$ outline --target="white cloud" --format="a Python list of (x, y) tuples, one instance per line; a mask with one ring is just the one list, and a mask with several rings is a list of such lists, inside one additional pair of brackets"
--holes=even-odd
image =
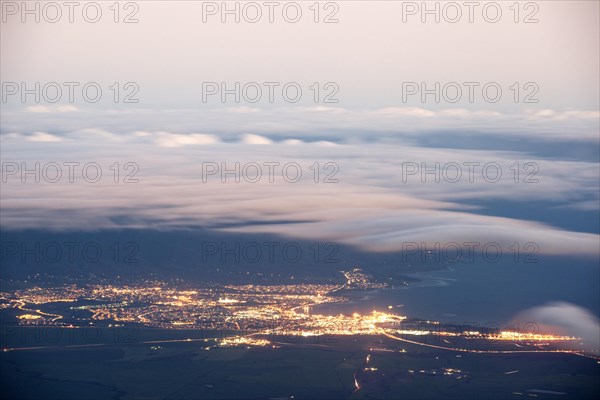
[(296, 139), (288, 139), (283, 141), (280, 143), (287, 145), (296, 145), (303, 144), (304, 142), (300, 140)]
[(240, 142), (245, 144), (256, 145), (264, 145), (273, 144), (273, 141), (266, 137), (254, 134), (248, 133), (242, 135)]
[[(539, 165), (538, 184), (515, 183), (509, 169), (516, 162), (522, 162), (523, 155), (506, 152), (424, 148), (409, 146), (378, 144), (338, 144), (332, 147), (326, 141), (305, 143), (293, 141), (294, 145), (267, 140), (268, 146), (248, 146), (248, 143), (265, 143), (264, 137), (248, 134), (243, 142), (220, 142), (218, 137), (210, 135), (139, 131), (128, 135), (118, 135), (100, 130), (85, 130), (68, 136), (68, 144), (49, 154), (41, 144), (15, 138), (2, 142), (3, 160), (11, 161), (11, 156), (26, 154), (29, 160), (97, 161), (108, 169), (116, 160), (138, 163), (142, 180), (133, 186), (116, 185), (109, 181), (88, 185), (80, 180), (76, 184), (30, 185), (9, 181), (2, 192), (2, 220), (5, 227), (104, 228), (118, 227), (110, 216), (126, 212), (135, 227), (158, 227), (186, 225), (213, 226), (232, 221), (240, 223), (239, 231), (270, 233), (308, 239), (316, 238), (354, 245), (373, 251), (401, 250), (404, 242), (495, 241), (507, 247), (514, 242), (536, 242), (543, 254), (598, 254), (600, 236), (595, 234), (572, 232), (530, 221), (482, 215), (464, 199), (489, 200), (552, 201), (559, 205), (580, 207), (582, 202), (593, 210), (598, 210), (598, 170), (595, 162), (573, 162), (525, 158)], [(265, 178), (260, 183), (236, 182), (221, 183), (220, 174), (207, 182), (201, 180), (202, 161), (225, 162), (230, 169), (236, 163), (278, 162), (280, 166), (293, 161), (302, 165), (303, 179), (296, 184), (283, 181), (280, 169), (273, 184)], [(418, 174), (403, 182), (402, 169), (405, 161), (424, 162), (431, 166), (436, 162), (479, 162), (473, 183), (466, 178), (455, 183), (429, 181), (424, 183)], [(481, 179), (482, 165), (496, 161), (508, 175), (501, 182), (491, 183)], [(324, 169), (326, 162), (333, 162), (339, 167), (334, 177), (340, 183), (326, 184), (322, 181), (333, 171)], [(193, 145), (214, 144), (208, 153), (198, 153)], [(320, 165), (319, 183), (314, 182), (314, 162)], [(59, 218), (59, 210), (68, 210), (72, 218)], [(277, 222), (263, 225), (247, 225), (250, 221)]]
[(522, 327), (527, 323), (532, 322), (539, 326), (540, 331), (548, 331), (558, 334), (571, 336), (581, 338), (586, 349), (591, 350), (597, 353), (600, 352), (600, 322), (597, 316), (585, 309), (576, 305), (564, 302), (553, 302), (540, 306), (525, 310), (518, 315), (516, 319)]
[(30, 106), (26, 108), (27, 113), (28, 112), (35, 113), (47, 113), (51, 112), (50, 108), (46, 106), (40, 105), (36, 106)]
[(55, 109), (59, 112), (73, 112), (78, 111), (78, 108), (76, 106), (70, 105), (62, 105), (64, 106), (59, 106)]
[(26, 140), (33, 142), (60, 142), (64, 140), (63, 138), (44, 132), (34, 132), (33, 134), (26, 136)]
[(330, 141), (318, 141), (310, 143), (315, 145), (327, 147), (336, 146), (336, 144)]
[(158, 132), (153, 136), (157, 137), (154, 141), (158, 146), (167, 148), (178, 147), (189, 145), (206, 145), (218, 143), (219, 141), (217, 136), (210, 134), (201, 134), (197, 133), (185, 134), (178, 134), (163, 132)]
[(264, 136), (271, 134), (308, 141), (309, 137), (318, 137), (326, 133), (329, 141), (368, 140), (393, 137), (401, 140), (411, 134), (434, 132), (478, 132), (483, 141), (488, 134), (501, 134), (506, 136), (549, 141), (558, 139), (597, 142), (600, 123), (598, 111), (580, 110), (527, 109), (514, 113), (503, 113), (488, 109), (470, 110), (461, 108), (431, 109), (415, 107), (390, 107), (375, 109), (347, 109), (332, 107), (286, 107), (257, 109), (245, 107), (226, 107), (218, 109), (175, 109), (163, 110), (141, 109), (115, 110), (79, 109), (77, 113), (69, 113), (69, 118), (56, 118), (51, 108), (44, 106), (34, 106), (38, 114), (34, 119), (29, 112), (16, 111), (3, 113), (3, 127), (8, 130), (24, 132), (43, 131), (64, 132), (79, 131), (93, 126), (99, 129), (121, 134), (139, 131), (195, 132), (199, 127), (206, 133), (226, 132), (230, 139), (248, 132)]

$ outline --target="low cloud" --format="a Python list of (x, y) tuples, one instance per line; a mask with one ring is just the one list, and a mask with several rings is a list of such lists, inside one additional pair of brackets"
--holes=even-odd
[(563, 302), (553, 302), (522, 311), (516, 318), (522, 325), (529, 322), (535, 323), (541, 331), (581, 338), (585, 349), (596, 353), (600, 353), (600, 322), (597, 316), (585, 309), (574, 304)]
[[(411, 135), (435, 132), (478, 132), (480, 140), (490, 135), (501, 133), (507, 138), (535, 139), (545, 142), (557, 140), (584, 141), (597, 143), (600, 113), (594, 110), (525, 109), (519, 112), (504, 113), (489, 109), (474, 109), (456, 108), (436, 109), (395, 106), (376, 109), (350, 109), (339, 107), (282, 107), (260, 108), (243, 106), (235, 107), (160, 110), (136, 108), (126, 109), (115, 109), (77, 108), (72, 105), (38, 105), (22, 108), (3, 109), (3, 131), (8, 132), (12, 131), (31, 132), (37, 131), (68, 132), (81, 130), (92, 126), (119, 134), (126, 134), (132, 131), (163, 131), (183, 133), (194, 132), (200, 126), (203, 132), (228, 135), (229, 140), (247, 132), (269, 138), (273, 135), (280, 137), (319, 140), (326, 134), (329, 141), (344, 142), (349, 140), (370, 142), (381, 139), (412, 140)], [(37, 113), (36, 118), (31, 118), (31, 113)]]
[(254, 134), (247, 133), (243, 135), (240, 141), (240, 142), (245, 144), (256, 145), (266, 145), (273, 144), (273, 141), (266, 137)]
[(61, 137), (57, 136), (44, 132), (34, 132), (34, 133), (28, 136), (27, 136), (26, 140), (34, 142), (60, 142), (64, 140)]
[[(155, 138), (155, 142), (158, 146), (167, 148), (178, 147), (189, 145), (205, 145), (218, 143), (219, 141), (217, 136), (210, 134), (201, 134), (197, 133), (185, 134), (178, 134), (163, 132), (158, 132), (153, 135)], [(137, 132), (137, 136), (153, 136), (150, 134), (146, 134), (142, 132)]]
[[(484, 215), (469, 201), (491, 202), (501, 200), (526, 202), (551, 201), (559, 207), (598, 211), (598, 171), (596, 163), (537, 159), (519, 153), (477, 150), (425, 148), (405, 145), (365, 144), (334, 144), (328, 141), (272, 140), (248, 132), (241, 142), (222, 140), (218, 135), (146, 131), (134, 131), (128, 134), (114, 134), (102, 129), (87, 129), (58, 136), (65, 141), (55, 142), (50, 134), (29, 135), (25, 134), (2, 135), (3, 161), (21, 163), (74, 161), (100, 163), (105, 176), (99, 183), (85, 183), (78, 174), (74, 184), (64, 179), (58, 183), (22, 184), (18, 175), (9, 177), (2, 190), (2, 226), (9, 228), (97, 229), (108, 228), (178, 228), (192, 225), (248, 232), (272, 233), (298, 238), (327, 240), (354, 245), (370, 251), (401, 251), (403, 244), (413, 242), (428, 244), (477, 241), (497, 242), (505, 249), (516, 241), (522, 244), (536, 242), (542, 254), (571, 254), (598, 255), (600, 236), (594, 233), (574, 232), (525, 219)], [(212, 162), (229, 169), (251, 163), (279, 163), (272, 183), (265, 176), (258, 183), (243, 180), (222, 183), (222, 175), (216, 174), (203, 181), (202, 162)], [(430, 174), (424, 178), (420, 173), (407, 176), (402, 171), (408, 161), (420, 168), (423, 162), (429, 169), (436, 164), (477, 162), (472, 183), (465, 169), (459, 182), (438, 181)], [(114, 183), (111, 167), (116, 161), (122, 166), (129, 162), (139, 165), (139, 184)], [(536, 163), (536, 183), (524, 183), (524, 169), (515, 183), (514, 164), (524, 166), (524, 161)], [(502, 181), (490, 182), (482, 178), (483, 165), (496, 162), (504, 172)], [(282, 178), (282, 167), (292, 161), (302, 169), (302, 180), (292, 183)], [(269, 146), (248, 146), (265, 142)], [(114, 218), (126, 214), (128, 219)], [(31, 136), (42, 140), (31, 141)]]

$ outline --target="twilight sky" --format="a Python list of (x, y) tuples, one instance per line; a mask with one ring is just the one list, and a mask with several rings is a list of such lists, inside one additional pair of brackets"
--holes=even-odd
[[(404, 15), (410, 2), (339, 1), (319, 3), (319, 21), (334, 10), (338, 23), (314, 23), (313, 2), (297, 2), (303, 14), (298, 24), (286, 22), (278, 8), (269, 24), (266, 13), (258, 23), (221, 21), (220, 14), (202, 16), (208, 2), (142, 1), (131, 7), (123, 4), (116, 24), (110, 2), (99, 2), (103, 17), (96, 23), (85, 22), (79, 9), (69, 24), (66, 7), (58, 23), (21, 21), (20, 3), (2, 2), (1, 68), (2, 88), (1, 152), (3, 165), (2, 228), (92, 229), (126, 227), (153, 228), (199, 226), (339, 241), (375, 251), (398, 250), (405, 241), (494, 240), (503, 243), (535, 241), (545, 254), (599, 254), (598, 225), (568, 223), (569, 219), (593, 221), (598, 215), (599, 44), (598, 1), (539, 1), (536, 9), (519, 2), (518, 24), (510, 2), (498, 2), (503, 17), (496, 23), (487, 22), (478, 7), (470, 24), (465, 7), (460, 22), (420, 22), (421, 14)], [(305, 178), (299, 182), (222, 183), (217, 180), (202, 181), (202, 163), (291, 162), (301, 164)], [(78, 176), (74, 182), (21, 182), (20, 175), (7, 173), (10, 164), (31, 168), (36, 163), (95, 162), (101, 165), (106, 178), (97, 183), (86, 183)], [(481, 164), (498, 163), (504, 176), (500, 181), (421, 182), (420, 175), (401, 180), (406, 164), (478, 163), (474, 173), (481, 175)], [(202, 99), (207, 82), (258, 83), (264, 91), (259, 102), (222, 100), (218, 94)], [(106, 179), (114, 162), (137, 164), (140, 183), (127, 185)], [(313, 183), (307, 176), (313, 163), (336, 163), (338, 184)], [(417, 94), (403, 98), (410, 82), (425, 83), (427, 88), (457, 82), (439, 101)], [(57, 102), (48, 101), (49, 91), (36, 103), (33, 95), (21, 96), (22, 83), (31, 88), (55, 82), (65, 90)], [(104, 92), (97, 104), (84, 101), (81, 86), (94, 81)], [(281, 87), (292, 81), (304, 92), (295, 104), (282, 98)], [(480, 88), (491, 81), (503, 91), (497, 102), (487, 101)], [(543, 214), (517, 213), (505, 204), (538, 205)], [(537, 183), (523, 183), (524, 165), (535, 165)], [(274, 102), (268, 102), (264, 82), (276, 82)], [(64, 82), (77, 83), (73, 102), (69, 101)], [(448, 101), (456, 84), (464, 91), (459, 101)], [(122, 103), (132, 87), (134, 83), (136, 103)], [(121, 20), (133, 10), (138, 23), (124, 24)], [(466, 82), (475, 83), (474, 100), (469, 102)], [(113, 82), (118, 82), (120, 101), (114, 102)], [(313, 82), (318, 82), (320, 101), (314, 102)], [(511, 175), (516, 162), (521, 173), (516, 183)], [(322, 101), (335, 88), (335, 104)], [(533, 11), (538, 23), (522, 23)], [(519, 90), (519, 101), (515, 101), (515, 81)], [(523, 102), (529, 93), (536, 102)]]
[[(466, 98), (449, 106), (473, 109), (492, 109), (498, 112), (517, 112), (524, 108), (593, 111), (598, 109), (598, 78), (599, 58), (598, 1), (536, 1), (537, 8), (525, 7), (526, 2), (520, 2), (518, 24), (510, 2), (497, 2), (502, 15), (497, 23), (486, 22), (484, 17), (493, 20), (496, 10), (482, 2), (473, 9), (473, 22), (469, 23), (469, 9), (459, 1), (461, 17), (456, 23), (446, 22), (455, 17), (455, 9), (440, 1), (440, 22), (436, 23), (432, 14), (421, 24), (421, 2), (414, 2), (419, 8), (415, 15), (410, 14), (410, 2), (380, 1), (320, 2), (319, 20), (338, 19), (337, 23), (314, 23), (313, 1), (296, 2), (302, 13), (298, 23), (285, 22), (283, 11), (286, 1), (273, 9), (273, 23), (268, 22), (268, 8), (258, 1), (262, 17), (256, 24), (244, 21), (254, 17), (254, 8), (243, 8), (247, 2), (239, 2), (241, 22), (235, 23), (233, 14), (222, 24), (219, 1), (217, 14), (203, 16), (203, 8), (210, 12), (209, 1), (140, 1), (135, 9), (122, 7), (119, 14), (120, 22), (131, 13), (138, 23), (113, 23), (114, 13), (109, 2), (99, 2), (102, 13), (98, 23), (88, 23), (83, 18), (83, 5), (73, 10), (73, 23), (68, 23), (68, 8), (61, 7), (62, 18), (56, 23), (46, 22), (55, 16), (53, 8), (40, 15), (40, 23), (35, 23), (32, 16), (21, 22), (21, 5), (16, 11), (4, 2), (1, 45), (2, 82), (100, 82), (108, 87), (114, 82), (136, 82), (140, 87), (138, 108), (193, 108), (222, 106), (218, 101), (202, 102), (202, 82), (300, 82), (306, 90), (313, 82), (335, 82), (339, 86), (338, 107), (366, 109), (421, 105), (416, 95), (402, 102), (402, 82), (430, 83), (499, 82), (504, 92), (499, 103), (489, 104), (478, 94), (472, 104)], [(539, 87), (538, 104), (514, 103), (509, 87), (515, 82), (535, 82)], [(428, 101), (427, 108), (446, 108), (447, 104)], [(305, 95), (297, 106), (311, 104), (310, 96)], [(258, 105), (271, 108), (282, 104), (262, 101)], [(288, 7), (285, 16), (293, 19), (295, 7)], [(107, 95), (97, 106), (111, 105)], [(527, 16), (538, 23), (523, 23)], [(94, 17), (92, 8), (85, 15)], [(10, 101), (5, 106), (19, 106)], [(232, 9), (236, 2), (227, 2)]]

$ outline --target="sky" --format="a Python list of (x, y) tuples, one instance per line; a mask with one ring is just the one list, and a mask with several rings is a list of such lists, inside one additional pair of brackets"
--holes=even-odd
[[(407, 241), (437, 242), (482, 240), (539, 244), (541, 253), (599, 255), (599, 229), (565, 226), (565, 215), (591, 219), (598, 217), (599, 42), (597, 1), (544, 1), (519, 4), (518, 23), (511, 2), (497, 2), (503, 16), (493, 24), (494, 14), (475, 9), (472, 24), (462, 3), (460, 21), (448, 22), (454, 14), (440, 14), (440, 23), (413, 13), (420, 2), (321, 1), (317, 24), (312, 2), (294, 2), (303, 12), (298, 23), (290, 23), (277, 8), (270, 24), (265, 5), (257, 3), (264, 17), (255, 23), (229, 16), (223, 24), (213, 2), (140, 1), (120, 4), (117, 24), (111, 2), (97, 2), (102, 14), (97, 24), (86, 21), (95, 15), (75, 10), (70, 24), (65, 6), (57, 23), (48, 22), (58, 15), (40, 5), (40, 23), (21, 11), (21, 3), (2, 2), (1, 68), (2, 88), (2, 227), (59, 229), (170, 228), (197, 226), (337, 241), (374, 251), (400, 250)], [(203, 167), (274, 163), (298, 162), (304, 177), (294, 184), (283, 179), (221, 183), (219, 173), (204, 182)], [(34, 168), (35, 163), (63, 165), (59, 182), (21, 180), (21, 169)], [(98, 163), (104, 178), (90, 184), (78, 173), (73, 184), (67, 180), (65, 162)], [(463, 166), (461, 180), (423, 181), (422, 170), (436, 166)], [(545, 216), (514, 215), (510, 209), (489, 211), (499, 203), (544, 204)], [(88, 101), (80, 89), (90, 83), (102, 90), (97, 103)], [(490, 162), (503, 173), (498, 181), (490, 182), (483, 168)], [(240, 101), (215, 91), (233, 87), (240, 81)], [(122, 183), (127, 163), (136, 173), (137, 183)], [(21, 96), (23, 88), (33, 89), (38, 81), (40, 101), (32, 94)], [(435, 88), (438, 81), (440, 101), (419, 91)], [(474, 164), (474, 181), (467, 179), (468, 163)], [(272, 82), (274, 100), (269, 102), (266, 82)], [(297, 87), (303, 91), (297, 102), (290, 101)], [(121, 174), (119, 183), (113, 180), (115, 162)], [(502, 93), (496, 102), (490, 101), (497, 86)], [(334, 170), (336, 182), (322, 182)], [(70, 102), (67, 83), (76, 89)], [(282, 93), (284, 85), (292, 84), (292, 92)], [(483, 94), (482, 88), (490, 83), (493, 91)], [(321, 174), (314, 183), (314, 164)], [(453, 11), (442, 1), (439, 10)], [(463, 95), (455, 102), (458, 86)], [(338, 22), (323, 23), (326, 16)], [(532, 173), (534, 182), (524, 181)]]
[[(135, 82), (139, 85), (138, 104), (118, 104), (123, 108), (180, 109), (213, 108), (223, 106), (215, 95), (203, 103), (202, 82), (281, 82), (299, 82), (306, 93), (314, 82), (335, 82), (339, 88), (336, 105), (344, 108), (373, 110), (379, 108), (423, 105), (418, 95), (403, 100), (403, 82), (425, 82), (431, 89), (435, 83), (457, 82), (465, 91), (460, 100), (454, 103), (427, 101), (427, 109), (464, 108), (475, 110), (488, 109), (502, 113), (522, 112), (522, 108), (586, 111), (598, 111), (598, 1), (548, 1), (519, 3), (517, 24), (511, 2), (496, 2), (501, 14), (496, 23), (496, 8), (482, 1), (472, 10), (473, 23), (469, 22), (469, 9), (460, 2), (428, 2), (431, 9), (438, 3), (440, 21), (436, 24), (434, 15), (427, 15), (423, 24), (421, 2), (383, 1), (344, 1), (319, 3), (318, 23), (314, 22), (315, 14), (313, 1), (294, 2), (299, 6), (289, 7), (289, 2), (279, 2), (272, 12), (273, 23), (269, 22), (269, 8), (258, 1), (258, 8), (246, 8), (247, 2), (227, 2), (231, 10), (239, 3), (239, 23), (235, 23), (235, 15), (227, 15), (223, 24), (221, 2), (184, 1), (141, 1), (119, 8), (118, 24), (110, 2), (98, 2), (102, 14), (97, 23), (88, 23), (83, 17), (94, 19), (95, 8), (84, 9), (85, 2), (73, 10), (73, 23), (68, 23), (69, 9), (60, 5), (61, 18), (55, 23), (47, 22), (56, 18), (54, 9), (40, 7), (40, 23), (35, 23), (35, 15), (23, 15), (23, 7), (18, 3), (3, 1), (1, 52), (2, 82), (100, 82), (106, 90), (114, 82)], [(479, 90), (489, 81), (500, 84), (504, 92), (498, 103), (487, 103)], [(523, 97), (534, 90), (522, 87), (529, 81), (538, 85), (537, 103), (522, 103)], [(272, 104), (265, 94), (258, 103), (246, 104), (269, 108), (281, 106), (281, 93)], [(480, 82), (473, 102), (469, 102), (464, 82)], [(515, 104), (510, 87), (515, 81), (521, 85), (521, 100)], [(297, 103), (283, 105), (315, 105), (308, 93)], [(287, 22), (285, 18), (292, 20), (297, 7), (302, 14), (297, 23)], [(111, 103), (106, 95), (96, 106), (105, 107)], [(20, 105), (19, 100), (2, 103), (6, 108)], [(261, 18), (252, 24), (255, 9), (261, 10)], [(457, 22), (448, 22), (454, 19), (457, 11), (462, 15)], [(448, 3), (458, 4), (459, 8), (447, 7)]]

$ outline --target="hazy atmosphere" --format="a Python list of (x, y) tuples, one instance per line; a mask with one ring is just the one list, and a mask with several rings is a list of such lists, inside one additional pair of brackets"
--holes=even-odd
[(557, 398), (593, 398), (600, 381), (600, 41), (598, 1), (248, 1), (1, 1), (0, 51), (1, 104), (0, 281), (1, 398), (14, 399), (270, 399)]

